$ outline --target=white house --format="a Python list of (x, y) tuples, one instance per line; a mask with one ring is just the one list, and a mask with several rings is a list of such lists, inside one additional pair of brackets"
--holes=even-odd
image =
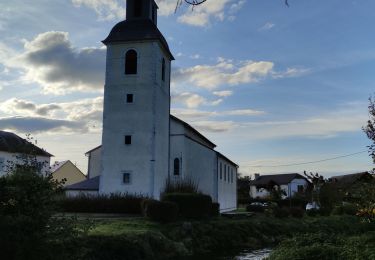
[[(159, 199), (167, 178), (178, 179), (189, 177), (197, 183), (201, 191), (212, 196), (213, 200), (220, 203), (221, 212), (236, 209), (236, 192), (237, 170), (238, 166), (226, 157), (215, 150), (216, 145), (209, 140), (187, 123), (175, 117), (170, 114), (170, 90), (171, 62), (174, 58), (169, 49), (167, 42), (157, 27), (157, 6), (154, 0), (127, 0), (127, 19), (115, 25), (108, 36), (103, 42), (107, 47), (106, 70), (104, 93), (104, 103), (102, 145), (86, 153), (89, 159), (88, 172), (89, 178), (100, 177), (97, 189), (100, 194), (119, 192), (140, 193)], [(79, 190), (80, 186), (74, 185), (75, 191)], [(82, 188), (87, 182), (81, 182)]]
[(0, 176), (5, 175), (8, 171), (9, 167), (20, 165), (22, 165), (25, 163), (23, 159), (24, 155), (30, 155), (36, 158), (37, 162), (42, 168), (40, 169), (43, 174), (49, 171), (50, 161), (51, 154), (24, 139), (13, 133), (8, 132), (0, 130)]
[(311, 183), (305, 177), (301, 175), (296, 173), (290, 174), (284, 174), (266, 175), (262, 175), (256, 174), (255, 179), (250, 182), (250, 198), (265, 198), (270, 195), (269, 190), (271, 188), (275, 188), (281, 190), (285, 192), (284, 198), (290, 197), (298, 193), (303, 193), (308, 187)]

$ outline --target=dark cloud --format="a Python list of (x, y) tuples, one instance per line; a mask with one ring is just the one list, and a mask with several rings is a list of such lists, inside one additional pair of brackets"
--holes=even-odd
[(28, 71), (29, 77), (43, 85), (48, 91), (55, 92), (65, 92), (75, 90), (93, 90), (103, 88), (105, 67), (105, 49), (99, 48), (86, 48), (78, 49), (74, 48), (68, 38), (68, 34), (64, 32), (47, 32), (37, 36), (34, 40), (25, 44), (25, 53), (21, 56), (21, 60), (27, 65), (22, 66)]
[(9, 117), (5, 118), (0, 118), (0, 129), (10, 129), (16, 131), (27, 133), (34, 133), (50, 131), (54, 131), (58, 132), (63, 130), (64, 132), (68, 132), (69, 130), (74, 131), (86, 132), (87, 130), (83, 123), (65, 120), (49, 119), (45, 118), (33, 117)]

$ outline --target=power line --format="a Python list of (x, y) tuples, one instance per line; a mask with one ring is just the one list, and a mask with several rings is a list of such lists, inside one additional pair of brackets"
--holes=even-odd
[(318, 163), (328, 161), (334, 160), (338, 159), (353, 156), (367, 152), (369, 151), (366, 150), (362, 151), (350, 154), (339, 156), (336, 157), (319, 160), (306, 162), (289, 164), (271, 165), (245, 165), (245, 167), (264, 168), (281, 167), (294, 166), (310, 164)]

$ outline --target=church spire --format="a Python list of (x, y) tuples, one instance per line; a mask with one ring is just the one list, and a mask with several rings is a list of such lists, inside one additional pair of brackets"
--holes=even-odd
[(157, 11), (158, 7), (154, 0), (127, 0), (126, 13), (127, 11), (126, 20), (133, 20), (148, 19), (152, 21), (156, 26), (157, 24)]

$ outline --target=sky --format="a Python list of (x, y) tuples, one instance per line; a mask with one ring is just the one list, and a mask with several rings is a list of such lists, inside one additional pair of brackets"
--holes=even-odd
[[(375, 93), (375, 15), (375, 0), (290, 0), (288, 8), (282, 0), (209, 0), (193, 10), (184, 4), (176, 10), (176, 0), (158, 0), (159, 10), (158, 27), (165, 37), (176, 59), (173, 63), (171, 88), (172, 102), (172, 114), (186, 121), (200, 131), (218, 146), (217, 150), (225, 154), (239, 165), (239, 172), (244, 175), (260, 174), (316, 172), (328, 176), (371, 170), (373, 163), (366, 150), (370, 142), (361, 129), (369, 118), (367, 109), (369, 97)], [(29, 133), (37, 139), (38, 145), (54, 155), (52, 161), (71, 160), (84, 172), (88, 171), (85, 152), (101, 144), (101, 131), (103, 91), (106, 47), (101, 43), (115, 24), (125, 19), (125, 0), (32, 0), (0, 1), (0, 129), (14, 132), (22, 137)], [(347, 156), (337, 159), (305, 164), (341, 156)]]

